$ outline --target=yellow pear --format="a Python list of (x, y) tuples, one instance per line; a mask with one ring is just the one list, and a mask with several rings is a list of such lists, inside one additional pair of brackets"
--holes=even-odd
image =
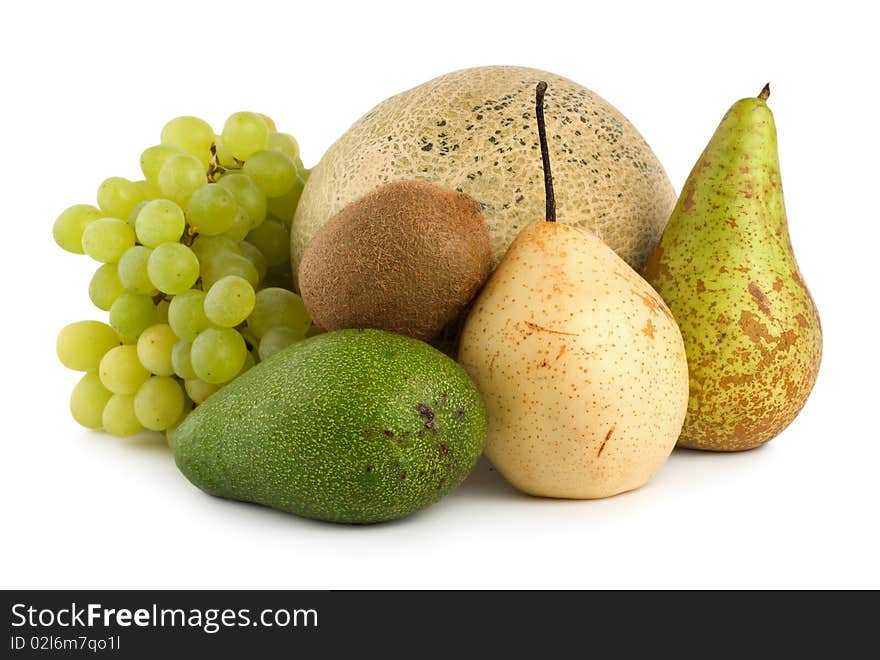
[(537, 496), (583, 499), (611, 496), (644, 485), (669, 456), (679, 435), (688, 404), (688, 376), (684, 344), (676, 322), (658, 294), (601, 240), (588, 231), (555, 221), (555, 206), (543, 118), (545, 82), (537, 85), (536, 108), (547, 196), (547, 219), (527, 225), (516, 238), (469, 313), (461, 335), (459, 360), (477, 385), (487, 407), (487, 455), (500, 472), (518, 489)]

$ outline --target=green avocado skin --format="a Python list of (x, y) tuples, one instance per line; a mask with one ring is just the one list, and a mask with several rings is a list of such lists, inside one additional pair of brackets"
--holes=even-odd
[(438, 501), (462, 482), (483, 452), (486, 430), (484, 406), (472, 381), (457, 363), (421, 341), (377, 330), (344, 330), (323, 334), (291, 346), (254, 367), (216, 393), (189, 415), (173, 434), (174, 456), (178, 468), (194, 485), (214, 496), (258, 503), (309, 518), (344, 523), (373, 523), (399, 518)]

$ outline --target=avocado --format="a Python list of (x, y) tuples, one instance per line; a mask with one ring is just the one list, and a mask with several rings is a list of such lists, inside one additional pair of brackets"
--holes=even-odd
[(473, 468), (484, 447), (486, 431), (484, 406), (472, 381), (456, 362), (423, 342), (380, 330), (342, 330), (319, 335), (289, 346), (241, 375), (197, 407), (173, 433), (174, 457), (178, 468), (193, 484), (212, 495), (262, 504), (310, 518), (343, 523), (372, 523), (399, 518), (434, 503), (454, 489)]

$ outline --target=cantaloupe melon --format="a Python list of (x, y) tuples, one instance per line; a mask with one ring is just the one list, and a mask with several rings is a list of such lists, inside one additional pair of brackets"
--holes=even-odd
[(330, 147), (312, 173), (300, 200), (291, 232), (292, 267), (295, 275), (306, 245), (318, 229), (344, 207), (380, 185), (397, 179), (422, 179), (466, 193), (479, 202), (489, 227), (495, 261), (499, 260), (523, 226), (545, 216), (542, 166), (534, 114), (535, 85), (542, 79), (548, 82), (545, 111), (559, 218), (581, 218), (578, 224), (594, 231), (633, 268), (639, 270), (660, 237), (677, 197), (664, 169), (640, 134), (619, 111), (593, 92), (561, 76), (529, 68), (494, 66), (462, 70), (444, 75), (384, 101), (364, 115)]

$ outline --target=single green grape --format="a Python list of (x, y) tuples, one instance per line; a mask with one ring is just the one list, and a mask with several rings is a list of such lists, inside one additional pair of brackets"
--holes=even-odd
[(234, 223), (238, 210), (238, 205), (232, 193), (215, 183), (208, 183), (194, 192), (189, 201), (186, 216), (189, 224), (194, 231), (202, 235), (219, 235), (227, 231)]
[(138, 356), (137, 347), (132, 345), (122, 345), (110, 349), (103, 357), (98, 368), (98, 372), (101, 382), (107, 389), (115, 394), (134, 394), (140, 386), (150, 375), (148, 370), (141, 363)]
[(273, 132), (269, 134), (266, 148), (271, 150), (278, 151), (287, 155), (292, 161), (300, 156), (300, 148), (298, 143), (294, 136), (286, 133), (277, 132)]
[(113, 303), (125, 290), (117, 274), (117, 264), (111, 264), (102, 264), (95, 272), (91, 279), (89, 286), (89, 297), (93, 304), (99, 309), (105, 311), (109, 311)]
[(199, 276), (200, 267), (198, 258), (190, 248), (180, 243), (163, 243), (154, 249), (148, 260), (147, 269), (150, 281), (161, 291), (167, 294), (175, 295), (188, 290), (195, 284)]
[(148, 148), (142, 152), (140, 159), (140, 167), (147, 181), (151, 182), (154, 186), (158, 186), (159, 173), (162, 167), (171, 156), (182, 153), (181, 149), (175, 146), (168, 144), (160, 144)]
[(266, 259), (262, 252), (254, 245), (244, 240), (238, 243), (242, 255), (250, 261), (254, 266), (257, 272), (260, 281), (262, 281), (266, 274), (268, 268), (268, 264)]
[(247, 320), (248, 327), (256, 337), (261, 339), (272, 328), (281, 326), (288, 327), (295, 331), (299, 337), (303, 338), (311, 322), (301, 297), (291, 291), (285, 289), (272, 287), (261, 290), (257, 292), (253, 311)]
[(291, 190), (279, 197), (275, 197), (267, 199), (267, 207), (269, 212), (277, 218), (283, 221), (288, 229), (292, 221), (302, 193), (305, 183), (303, 179), (298, 175), (295, 183)]
[(202, 273), (202, 283), (204, 288), (208, 290), (223, 277), (234, 275), (242, 278), (248, 281), (255, 290), (259, 285), (259, 274), (252, 262), (242, 255), (229, 252), (221, 252), (211, 257), (204, 266)]
[(65, 209), (57, 218), (53, 226), (53, 237), (57, 244), (66, 251), (77, 254), (84, 254), (82, 243), (82, 237), (85, 229), (90, 223), (105, 216), (98, 208), (85, 204), (78, 204)]
[(157, 322), (157, 309), (151, 297), (147, 295), (125, 292), (114, 301), (110, 309), (109, 318), (110, 324), (117, 332), (124, 342), (133, 343), (145, 329)]
[(171, 300), (168, 312), (168, 322), (177, 337), (188, 342), (192, 342), (198, 334), (212, 325), (204, 311), (205, 292), (197, 290), (191, 290), (177, 295)]
[(125, 221), (114, 218), (102, 218), (93, 221), (86, 226), (82, 238), (82, 247), (84, 252), (97, 261), (105, 263), (116, 263), (124, 252), (135, 245), (135, 235), (133, 230)]
[(283, 195), (292, 189), (297, 180), (297, 171), (295, 161), (282, 152), (264, 149), (256, 152), (244, 163), (242, 171), (254, 181), (266, 197), (277, 197)]
[(157, 199), (150, 202), (144, 206), (136, 217), (135, 226), (138, 241), (143, 245), (154, 248), (164, 243), (171, 242), (177, 242), (183, 234), (186, 224), (184, 212), (175, 202), (165, 199)]
[(174, 372), (172, 360), (173, 348), (178, 339), (169, 325), (163, 323), (148, 327), (139, 337), (136, 346), (138, 358), (141, 364), (152, 373), (158, 376), (171, 376)]
[(260, 341), (258, 352), (261, 361), (265, 360), (272, 355), (292, 344), (302, 340), (304, 337), (299, 330), (284, 326), (277, 326), (267, 331)]
[(243, 322), (249, 315), (254, 307), (255, 299), (254, 287), (244, 278), (234, 275), (229, 275), (221, 278), (212, 285), (206, 294), (204, 305), (206, 315), (211, 322), (221, 327), (233, 327)]
[(102, 182), (97, 193), (98, 206), (108, 216), (119, 219), (127, 219), (135, 205), (145, 198), (142, 189), (132, 181), (121, 177), (110, 177)]
[(181, 116), (173, 119), (166, 123), (161, 132), (161, 143), (177, 146), (183, 151), (198, 158), (206, 166), (211, 156), (211, 147), (214, 141), (214, 132), (210, 125), (202, 119), (190, 116)]
[(179, 338), (174, 345), (172, 352), (172, 362), (174, 373), (181, 378), (185, 380), (197, 379), (197, 375), (192, 367), (191, 356), (191, 342)]
[(184, 153), (171, 155), (161, 167), (158, 177), (158, 186), (163, 196), (175, 202), (182, 207), (185, 207), (191, 195), (199, 188), (207, 183), (207, 177), (205, 166), (195, 157)]
[(86, 428), (98, 430), (102, 427), (102, 418), (104, 407), (113, 394), (103, 386), (97, 372), (87, 372), (72, 390), (69, 403), (71, 413), (76, 422)]
[(238, 242), (233, 240), (226, 236), (200, 236), (195, 238), (191, 247), (201, 264), (205, 264), (214, 256), (223, 252), (228, 252), (240, 255), (241, 251)]
[(126, 437), (134, 435), (143, 430), (143, 426), (138, 420), (134, 408), (134, 394), (114, 394), (108, 401), (104, 408), (102, 416), (102, 426), (109, 433), (118, 437)]
[(281, 222), (273, 219), (268, 219), (259, 226), (253, 229), (248, 235), (246, 240), (257, 248), (265, 257), (270, 267), (279, 266), (290, 263), (290, 234)]
[(147, 270), (147, 266), (152, 250), (148, 247), (137, 245), (128, 249), (122, 256), (117, 265), (118, 279), (126, 290), (134, 293), (152, 296), (156, 294), (157, 290), (150, 280)]
[(213, 394), (220, 389), (220, 385), (208, 383), (197, 378), (186, 380), (184, 384), (186, 393), (192, 400), (195, 404), (199, 405), (203, 403)]
[(236, 172), (226, 174), (219, 179), (218, 184), (230, 192), (235, 198), (240, 207), (245, 210), (253, 228), (262, 223), (266, 216), (267, 204), (265, 195), (249, 176)]
[(87, 320), (72, 323), (62, 328), (57, 337), (56, 344), (56, 352), (61, 363), (69, 369), (80, 371), (91, 371), (97, 369), (102, 358), (109, 350), (120, 345), (120, 338), (115, 330), (107, 324), (97, 321)]
[(207, 383), (220, 384), (227, 382), (236, 376), (241, 370), (245, 362), (247, 351), (245, 342), (241, 335), (235, 330), (230, 328), (209, 328), (200, 333), (192, 343), (191, 352), (192, 366), (199, 378)]
[(307, 168), (305, 168), (304, 164), (299, 156), (294, 159), (297, 170), (305, 181), (307, 181), (310, 175), (311, 171)]
[(251, 112), (236, 112), (226, 120), (221, 135), (224, 145), (235, 158), (241, 161), (245, 161), (255, 152), (266, 147), (270, 130), (266, 123), (259, 114)]
[(136, 418), (145, 428), (156, 431), (162, 431), (178, 421), (183, 412), (185, 400), (183, 390), (174, 378), (161, 376), (153, 376), (143, 383), (137, 391), (133, 402)]
[(222, 235), (237, 243), (243, 240), (251, 230), (252, 224), (247, 213), (243, 208), (239, 206), (232, 224)]

